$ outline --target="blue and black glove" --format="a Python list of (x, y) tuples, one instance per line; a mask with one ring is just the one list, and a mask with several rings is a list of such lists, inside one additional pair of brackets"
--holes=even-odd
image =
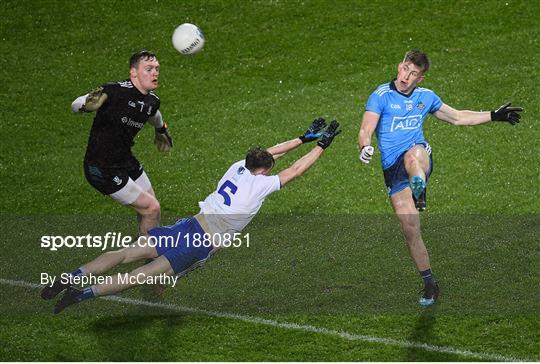
[(326, 122), (324, 118), (316, 118), (312, 123), (305, 133), (298, 138), (304, 143), (310, 142), (316, 140), (322, 135), (321, 130), (322, 130), (327, 126)]
[(335, 136), (336, 136), (341, 133), (341, 130), (338, 130), (338, 129), (340, 125), (336, 120), (333, 120), (328, 128), (322, 133), (322, 137), (321, 138), (317, 143), (317, 145), (324, 149), (325, 149), (330, 146)]

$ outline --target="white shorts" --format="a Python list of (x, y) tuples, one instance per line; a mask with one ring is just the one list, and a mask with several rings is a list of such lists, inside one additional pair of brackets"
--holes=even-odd
[(129, 178), (127, 184), (123, 188), (116, 192), (109, 195), (112, 199), (124, 205), (130, 205), (136, 201), (136, 200), (142, 192), (147, 192), (151, 190), (152, 186), (147, 174), (143, 171), (142, 173), (135, 181)]

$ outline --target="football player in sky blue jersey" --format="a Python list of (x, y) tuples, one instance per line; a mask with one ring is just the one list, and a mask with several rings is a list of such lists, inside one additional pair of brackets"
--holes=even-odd
[(445, 104), (433, 91), (419, 86), (429, 68), (430, 62), (426, 54), (418, 50), (408, 51), (403, 60), (398, 66), (398, 73), (396, 78), (390, 82), (380, 85), (368, 98), (358, 138), (360, 153), (359, 158), (364, 163), (369, 163), (373, 156), (374, 150), (371, 141), (374, 131), (377, 136), (385, 182), (393, 208), (400, 222), (411, 255), (424, 281), (424, 292), (419, 301), (420, 305), (427, 306), (434, 304), (439, 296), (439, 287), (432, 273), (428, 253), (421, 236), (419, 212), (426, 208), (426, 185), (432, 170), (433, 163), (431, 155), (431, 148), (424, 137), (422, 127), (428, 112), (439, 119), (455, 125), (477, 125), (493, 121), (508, 122), (513, 125), (519, 122), (522, 108), (512, 106), (508, 103), (493, 111), (480, 112), (464, 110), (457, 110)]

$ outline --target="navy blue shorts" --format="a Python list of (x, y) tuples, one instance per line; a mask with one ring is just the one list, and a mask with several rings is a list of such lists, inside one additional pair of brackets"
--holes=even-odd
[(158, 227), (149, 230), (148, 234), (150, 243), (155, 244), (158, 256), (165, 256), (176, 274), (182, 275), (204, 264), (211, 254), (214, 246), (204, 246), (203, 242), (205, 232), (194, 217), (179, 219), (174, 225)]
[[(404, 157), (407, 151), (401, 155), (393, 165), (383, 171), (384, 175), (385, 184), (387, 188), (388, 194), (390, 197), (394, 194), (403, 190), (409, 186), (409, 177), (405, 167)], [(426, 175), (426, 184), (433, 170), (433, 163), (432, 154), (430, 154), (430, 166), (427, 174)]]

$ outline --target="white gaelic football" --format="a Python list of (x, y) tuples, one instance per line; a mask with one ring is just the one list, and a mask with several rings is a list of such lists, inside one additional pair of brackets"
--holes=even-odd
[(198, 52), (203, 48), (205, 41), (204, 35), (200, 29), (195, 25), (188, 23), (184, 23), (176, 28), (173, 34), (172, 38), (172, 42), (175, 49), (179, 52), (185, 55), (189, 55), (194, 54)]

